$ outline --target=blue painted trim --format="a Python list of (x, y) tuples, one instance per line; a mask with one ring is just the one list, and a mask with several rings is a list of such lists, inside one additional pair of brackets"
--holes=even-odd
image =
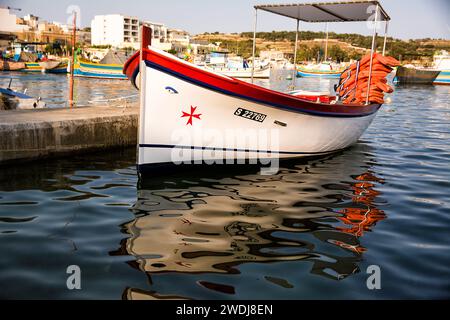
[[(381, 105), (371, 113), (357, 114), (332, 113), (316, 111), (306, 110), (270, 102), (249, 97), (234, 93), (200, 81), (193, 79), (182, 74), (154, 63), (146, 60), (146, 66), (171, 75), (182, 80), (189, 82), (204, 88), (212, 90), (217, 92), (249, 101), (274, 107), (298, 113), (315, 115), (325, 117), (343, 117), (348, 118), (363, 117), (371, 115), (377, 112)], [(135, 83), (137, 72), (138, 68), (137, 67), (133, 75), (133, 83)]]

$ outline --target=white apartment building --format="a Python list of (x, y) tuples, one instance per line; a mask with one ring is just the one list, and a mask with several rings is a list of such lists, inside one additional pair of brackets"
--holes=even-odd
[(139, 46), (139, 22), (138, 18), (116, 14), (109, 15), (99, 15), (95, 16), (91, 23), (91, 45), (110, 45), (114, 47), (133, 47), (138, 50)]
[(140, 47), (140, 26), (143, 24), (149, 26), (152, 30), (152, 46), (167, 51), (171, 49), (173, 44), (181, 45), (185, 47), (189, 46), (190, 40), (190, 35), (185, 31), (177, 29), (169, 29), (162, 23), (158, 23), (147, 21), (140, 22), (137, 17), (133, 17), (117, 14), (99, 15), (95, 16), (91, 23), (91, 45), (110, 45), (117, 48), (130, 47), (137, 49)]
[(13, 14), (11, 14), (8, 8), (6, 8), (0, 7), (0, 31), (3, 32), (21, 32), (26, 31), (30, 28), (28, 26), (24, 25), (17, 24), (17, 16)]

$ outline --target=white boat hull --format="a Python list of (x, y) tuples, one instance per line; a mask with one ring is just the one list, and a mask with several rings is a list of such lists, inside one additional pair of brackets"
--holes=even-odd
[[(139, 136), (139, 149), (138, 166), (172, 163), (176, 164), (209, 163), (219, 163), (224, 160), (282, 158), (292, 158), (325, 154), (346, 148), (355, 143), (368, 127), (374, 118), (376, 113), (360, 117), (329, 117), (284, 110), (267, 105), (232, 96), (202, 87), (146, 65), (144, 78), (146, 90), (141, 90), (141, 112)], [(266, 116), (262, 122), (235, 115), (239, 108)], [(184, 113), (198, 115), (188, 124), (189, 117), (183, 117)], [(251, 138), (257, 135), (257, 141)], [(191, 105), (196, 111), (191, 112)]]

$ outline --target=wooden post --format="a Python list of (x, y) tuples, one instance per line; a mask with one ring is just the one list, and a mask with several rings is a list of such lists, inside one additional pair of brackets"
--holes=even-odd
[(74, 73), (75, 55), (76, 35), (76, 11), (74, 11), (73, 16), (73, 26), (72, 47), (72, 54), (70, 67), (70, 71), (69, 92), (69, 102), (70, 108), (72, 108), (74, 104), (73, 98), (74, 90)]

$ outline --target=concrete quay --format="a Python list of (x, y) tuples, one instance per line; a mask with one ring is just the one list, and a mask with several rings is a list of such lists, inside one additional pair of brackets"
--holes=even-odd
[(139, 107), (126, 107), (96, 106), (94, 107), (81, 107), (58, 109), (18, 110), (4, 111), (0, 112), (0, 165), (47, 158), (51, 157), (75, 154), (136, 145), (137, 138)]

